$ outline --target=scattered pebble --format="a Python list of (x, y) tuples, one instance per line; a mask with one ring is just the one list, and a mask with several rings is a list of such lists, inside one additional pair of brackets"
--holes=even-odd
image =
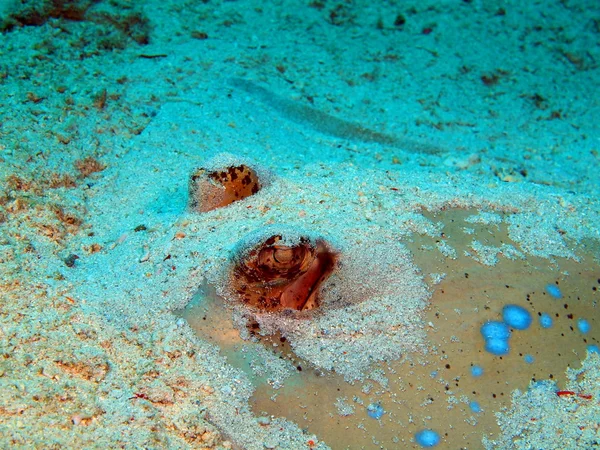
[(74, 254), (70, 254), (69, 256), (64, 259), (64, 262), (67, 267), (74, 267), (76, 260), (79, 259), (78, 255)]

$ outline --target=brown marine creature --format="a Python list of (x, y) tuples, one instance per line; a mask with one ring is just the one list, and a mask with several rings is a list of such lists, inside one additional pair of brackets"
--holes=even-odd
[(242, 302), (265, 312), (273, 312), (285, 310), (293, 310), (302, 311), (319, 307), (319, 292), (322, 284), (337, 266), (338, 256), (323, 239), (312, 239), (306, 236), (301, 236), (291, 241), (287, 240), (280, 234), (273, 234), (238, 254), (231, 275), (231, 288), (239, 297)]
[(240, 164), (235, 166), (234, 165), (215, 170), (209, 170), (202, 168), (195, 171), (190, 178), (189, 189), (189, 206), (191, 210), (198, 212), (205, 212), (226, 206), (236, 201), (241, 200), (254, 194), (260, 190), (261, 186), (257, 173), (251, 168), (244, 164)]

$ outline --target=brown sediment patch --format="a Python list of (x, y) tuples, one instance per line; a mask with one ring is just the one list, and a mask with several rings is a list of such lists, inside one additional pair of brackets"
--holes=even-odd
[(235, 346), (242, 344), (244, 342), (240, 336), (239, 330), (235, 328), (231, 320), (231, 316), (226, 304), (217, 294), (215, 288), (205, 283), (199, 290), (188, 306), (183, 310), (176, 312), (176, 315), (184, 317), (199, 336), (217, 345), (226, 355), (234, 352)]
[(99, 9), (95, 10), (94, 5), (101, 2), (90, 0), (77, 1), (61, 0), (51, 0), (42, 2), (14, 2), (5, 17), (0, 18), (0, 32), (4, 32), (17, 29), (23, 26), (42, 26), (54, 18), (66, 22), (89, 22), (107, 27), (102, 34), (103, 39), (99, 39), (99, 48), (106, 50), (117, 48), (124, 48), (126, 38), (130, 38), (138, 44), (145, 45), (149, 43), (150, 35), (150, 28), (148, 19), (141, 12), (113, 13), (106, 9)]
[[(564, 390), (566, 367), (578, 367), (585, 356), (587, 344), (598, 344), (600, 337), (597, 309), (599, 268), (591, 253), (583, 254), (579, 262), (565, 259), (548, 260), (534, 257), (507, 259), (501, 255), (495, 266), (487, 266), (464, 254), (474, 254), (473, 241), (478, 240), (485, 246), (500, 248), (505, 244), (514, 246), (518, 254), (518, 245), (511, 241), (503, 224), (467, 223), (464, 219), (476, 211), (451, 210), (429, 218), (444, 223), (443, 235), (438, 238), (417, 235), (409, 245), (417, 264), (425, 275), (444, 273), (446, 277), (438, 284), (431, 283), (434, 291), (425, 320), (433, 325), (428, 332), (429, 343), (433, 351), (427, 355), (413, 354), (401, 361), (378, 365), (386, 377), (374, 376), (381, 383), (367, 379), (362, 385), (350, 385), (337, 375), (326, 375), (295, 359), (291, 348), (273, 336), (262, 338), (266, 346), (276, 345), (284, 357), (292, 358), (302, 371), (276, 391), (264, 384), (258, 386), (251, 403), (257, 415), (267, 414), (286, 417), (337, 448), (374, 447), (374, 441), (387, 448), (409, 447), (415, 432), (423, 428), (432, 428), (438, 432), (449, 448), (481, 448), (481, 438), (499, 433), (495, 413), (509, 406), (512, 390), (527, 388), (531, 380), (552, 379)], [(487, 320), (501, 320), (501, 308), (508, 303), (522, 305), (532, 314), (534, 322), (528, 330), (512, 332), (509, 355), (497, 357), (485, 352), (479, 328)], [(380, 421), (367, 417), (366, 406), (380, 401), (386, 412)], [(563, 294), (563, 299), (555, 299), (545, 292), (545, 285), (557, 282)], [(553, 327), (545, 330), (539, 326), (538, 313), (549, 313), (554, 321)], [(591, 331), (586, 335), (578, 331), (576, 321), (583, 317), (591, 323)], [(442, 255), (437, 241), (442, 241), (455, 250), (455, 259)], [(485, 369), (482, 377), (473, 377), (470, 371), (473, 364)], [(477, 401), (484, 412), (474, 414), (468, 406), (471, 401)], [(339, 402), (355, 408), (352, 414), (344, 416)], [(525, 355), (532, 355), (535, 361), (528, 365), (524, 360)]]

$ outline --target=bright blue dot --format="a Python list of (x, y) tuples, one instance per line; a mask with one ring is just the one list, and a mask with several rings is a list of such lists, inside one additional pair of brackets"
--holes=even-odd
[(549, 295), (557, 299), (559, 299), (563, 297), (562, 293), (560, 289), (557, 285), (553, 284), (547, 284), (545, 288)]
[(504, 322), (508, 325), (518, 330), (523, 330), (527, 329), (531, 325), (532, 319), (530, 313), (524, 308), (520, 306), (512, 304), (504, 306), (502, 311), (503, 317)]
[(482, 367), (477, 365), (475, 365), (471, 367), (471, 375), (474, 377), (480, 377), (483, 373), (484, 371)]
[(589, 332), (591, 327), (589, 323), (586, 319), (579, 319), (577, 323), (578, 328), (581, 333), (586, 334)]
[(479, 413), (483, 410), (482, 409), (479, 403), (475, 401), (471, 401), (469, 404), (470, 409), (475, 413)]
[(540, 326), (543, 328), (548, 328), (552, 327), (553, 321), (550, 315), (546, 313), (542, 313), (540, 317), (539, 318)]
[(440, 440), (439, 434), (432, 430), (426, 429), (415, 434), (415, 439), (418, 444), (422, 447), (433, 447), (440, 443)]
[(438, 374), (438, 372), (436, 371), (432, 371), (430, 374), (431, 378), (436, 378)]
[(534, 361), (534, 357), (531, 355), (528, 354), (524, 356), (524, 361), (528, 364), (532, 364)]
[(505, 323), (497, 321), (488, 321), (482, 325), (480, 331), (485, 340), (492, 339), (496, 339), (507, 340), (510, 336), (510, 331), (508, 327)]
[(367, 413), (369, 417), (376, 419), (380, 419), (386, 411), (384, 409), (379, 402), (377, 402), (369, 405), (368, 405), (367, 409)]
[(597, 345), (593, 344), (591, 344), (587, 346), (587, 348), (588, 352), (593, 353), (600, 353), (600, 349)]
[(497, 356), (505, 355), (509, 353), (509, 347), (508, 340), (501, 339), (497, 338), (486, 339), (485, 350)]

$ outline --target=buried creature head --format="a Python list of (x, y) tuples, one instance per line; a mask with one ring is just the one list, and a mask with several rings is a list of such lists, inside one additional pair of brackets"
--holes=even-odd
[(405, 351), (418, 348), (424, 339), (424, 330), (421, 314), (429, 294), (411, 259), (410, 251), (398, 241), (376, 237), (348, 242), (352, 237), (327, 237), (298, 229), (271, 225), (255, 231), (231, 247), (231, 256), (214, 273), (216, 295), (233, 309), (233, 323), (244, 339), (279, 334), (287, 340), (296, 355), (322, 369), (337, 371), (349, 380), (360, 378), (373, 361), (398, 359)]
[(321, 237), (315, 237), (297, 230), (271, 226), (249, 236), (238, 243), (230, 272), (230, 294), (244, 304), (261, 312), (296, 311), (305, 311), (317, 308), (321, 305), (319, 296), (322, 285), (338, 266), (338, 253)]

